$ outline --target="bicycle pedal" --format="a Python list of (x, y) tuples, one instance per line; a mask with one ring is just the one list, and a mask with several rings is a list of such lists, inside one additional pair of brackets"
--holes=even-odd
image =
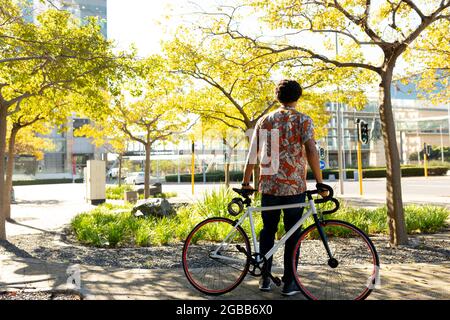
[(239, 245), (236, 245), (236, 249), (237, 248), (239, 252), (244, 253), (247, 257), (251, 258), (251, 257), (247, 251), (246, 249)]
[(276, 286), (280, 287), (282, 282), (280, 278), (274, 276), (270, 273), (267, 274), (268, 276)]

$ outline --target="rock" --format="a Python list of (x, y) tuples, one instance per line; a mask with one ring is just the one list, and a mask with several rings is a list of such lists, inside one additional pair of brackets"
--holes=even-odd
[(160, 198), (151, 199), (147, 200), (147, 202), (137, 206), (133, 208), (132, 213), (137, 217), (141, 216), (148, 217), (146, 216), (164, 217), (171, 216), (176, 214), (176, 212), (172, 206), (167, 199)]

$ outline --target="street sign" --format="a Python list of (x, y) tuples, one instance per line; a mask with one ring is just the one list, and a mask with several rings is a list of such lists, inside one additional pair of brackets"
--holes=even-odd
[(326, 165), (324, 160), (320, 160), (320, 168), (321, 170), (325, 169), (325, 167)]

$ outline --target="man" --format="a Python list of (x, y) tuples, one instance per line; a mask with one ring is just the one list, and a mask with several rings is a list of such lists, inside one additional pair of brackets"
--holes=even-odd
[[(281, 103), (281, 107), (261, 118), (256, 125), (252, 138), (249, 155), (247, 161), (242, 185), (243, 189), (251, 189), (250, 179), (258, 158), (260, 158), (260, 172), (259, 191), (262, 195), (262, 207), (274, 206), (305, 202), (306, 180), (306, 166), (308, 161), (317, 183), (322, 183), (319, 161), (314, 135), (313, 123), (310, 117), (296, 110), (298, 101), (302, 94), (302, 89), (298, 82), (291, 80), (283, 80), (278, 85), (276, 91), (277, 100)], [(292, 253), (301, 231), (299, 228), (285, 243), (283, 287), (282, 294), (288, 296), (294, 295), (300, 291), (295, 281), (291, 265), (292, 261)], [(281, 210), (262, 211), (263, 228), (260, 234), (260, 251), (264, 256), (273, 246), (280, 219)], [(285, 230), (287, 231), (301, 219), (303, 208), (283, 209)], [(267, 277), (262, 277), (259, 287), (261, 291), (271, 291), (271, 279)], [(268, 269), (270, 273), (272, 265), (272, 257), (268, 261)]]

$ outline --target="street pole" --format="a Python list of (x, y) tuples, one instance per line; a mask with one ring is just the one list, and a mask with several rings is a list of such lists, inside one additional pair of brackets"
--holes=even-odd
[[(341, 103), (337, 102), (337, 128), (338, 134), (337, 132), (338, 148), (338, 168), (339, 174), (340, 190), (340, 194), (344, 196), (344, 179), (343, 164), (343, 160), (342, 153), (343, 155), (342, 142), (342, 128), (340, 108), (340, 104)], [(337, 60), (339, 53), (339, 48), (338, 35), (339, 34), (335, 33), (335, 40), (336, 58)], [(339, 87), (338, 85), (337, 90), (339, 93)]]
[(424, 152), (424, 175), (426, 179), (428, 176), (427, 166), (427, 162), (428, 158), (426, 152)]
[(427, 145), (425, 142), (424, 147), (424, 175), (426, 179), (428, 176), (428, 165), (427, 161), (428, 163)]
[(338, 153), (338, 170), (339, 174), (340, 190), (340, 194), (343, 195), (344, 193), (344, 184), (343, 167), (342, 146), (341, 124), (341, 122), (339, 108), (339, 103), (336, 103), (337, 110), (336, 115), (337, 113), (337, 133)]
[(180, 176), (180, 165), (181, 159), (180, 154), (180, 150), (178, 150), (178, 154), (177, 167), (177, 181), (179, 185), (181, 181)]
[(191, 181), (192, 191), (192, 195), (194, 195), (194, 191), (195, 177), (195, 145), (193, 140), (192, 143), (192, 149), (191, 166)]
[(202, 158), (201, 162), (202, 170), (203, 180), (203, 184), (207, 183), (206, 182), (205, 157), (205, 151), (204, 138), (203, 121), (202, 123)]
[(362, 156), (361, 151), (362, 147), (361, 144), (361, 140), (360, 142), (358, 138), (357, 148), (357, 152), (358, 170), (358, 174), (359, 184), (360, 194), (362, 197), (363, 193), (363, 189), (362, 178), (363, 180), (362, 174), (363, 176), (362, 167)]
[(440, 125), (440, 134), (441, 150), (441, 160), (443, 164), (444, 162), (444, 147), (443, 138), (442, 125)]
[(156, 167), (157, 171), (156, 169), (157, 173), (157, 182), (160, 182), (160, 178), (159, 163), (159, 159), (156, 160), (156, 165), (157, 169)]

